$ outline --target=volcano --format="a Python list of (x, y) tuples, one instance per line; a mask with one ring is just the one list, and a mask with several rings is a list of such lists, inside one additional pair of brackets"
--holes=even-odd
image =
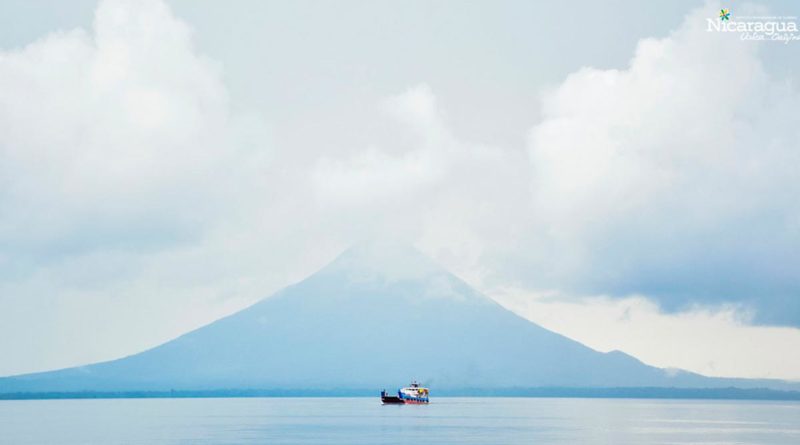
[(470, 388), (498, 389), (544, 387), (685, 387), (766, 386), (755, 381), (709, 378), (687, 372), (668, 371), (647, 365), (621, 352), (602, 353), (541, 327), (505, 309), (412, 247), (371, 243), (350, 248), (317, 273), (245, 309), (154, 348), (121, 359), (72, 368), (0, 379), (0, 393), (59, 391), (152, 391), (237, 389), (357, 390), (402, 384), (414, 378), (440, 391)]

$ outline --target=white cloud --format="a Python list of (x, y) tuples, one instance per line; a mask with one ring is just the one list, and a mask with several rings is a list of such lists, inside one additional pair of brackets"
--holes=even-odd
[[(519, 280), (532, 288), (555, 288), (554, 292), (489, 291), (494, 297), (523, 316), (599, 350), (621, 349), (655, 366), (682, 368), (713, 376), (762, 377), (797, 379), (800, 374), (800, 360), (787, 352), (800, 348), (800, 328), (752, 325), (756, 323), (800, 324), (796, 295), (800, 285), (795, 268), (800, 237), (797, 164), (800, 159), (800, 133), (790, 110), (800, 102), (794, 86), (772, 77), (761, 62), (758, 43), (741, 41), (736, 34), (707, 33), (704, 19), (720, 8), (712, 3), (689, 14), (681, 26), (665, 38), (641, 40), (627, 69), (582, 68), (544, 95), (541, 121), (531, 130), (528, 148), (532, 170), (533, 236), (526, 238), (526, 247), (539, 252), (520, 259), (529, 264), (529, 275)], [(563, 295), (603, 295), (598, 297), (567, 297)]]
[(429, 151), (414, 151), (397, 156), (393, 156), (373, 148), (360, 153), (345, 161), (337, 159), (322, 158), (318, 161), (312, 178), (320, 201), (324, 203), (361, 203), (378, 199), (384, 199), (411, 192), (434, 183), (444, 177), (443, 166), (440, 160), (435, 158)]
[[(321, 156), (315, 163), (312, 178), (316, 200), (339, 224), (358, 228), (349, 233), (350, 238), (394, 238), (416, 243), (439, 259), (443, 259), (451, 269), (477, 280), (483, 274), (478, 259), (486, 242), (509, 240), (522, 224), (521, 215), (527, 198), (526, 183), (528, 179), (524, 152), (478, 144), (456, 138), (447, 124), (446, 113), (427, 84), (419, 84), (385, 100), (381, 108), (385, 115), (413, 136), (399, 144), (389, 140), (347, 156), (337, 157)], [(331, 226), (328, 234), (337, 232), (337, 226)]]
[(740, 40), (736, 33), (707, 33), (706, 18), (719, 8), (710, 4), (689, 14), (680, 28), (664, 38), (641, 40), (628, 67), (622, 70), (580, 69), (544, 96), (542, 121), (531, 130), (529, 146), (536, 224), (543, 234), (531, 247), (548, 251), (548, 262), (536, 265), (547, 271), (533, 277), (552, 277), (545, 286), (569, 286), (581, 292), (647, 293), (673, 308), (697, 300), (714, 302), (745, 301), (755, 307), (758, 321), (792, 324), (800, 323), (794, 297), (800, 288), (800, 276), (785, 265), (797, 264), (800, 206), (795, 198), (800, 192), (796, 166), (800, 160), (800, 134), (792, 111), (800, 101), (800, 97), (791, 85), (770, 77), (758, 56), (759, 43)]
[(0, 53), (0, 157), (0, 177), (6, 186), (0, 200), (3, 211), (0, 239), (28, 250), (31, 244), (65, 243), (69, 239), (88, 235), (81, 231), (95, 226), (105, 240), (158, 230), (171, 237), (178, 231), (189, 231), (209, 216), (208, 200), (223, 201), (216, 191), (225, 187), (231, 172), (224, 167), (239, 168), (249, 155), (229, 142), (234, 138), (231, 122), (241, 119), (228, 111), (227, 96), (216, 65), (194, 52), (188, 27), (174, 18), (163, 3), (155, 1), (140, 2), (106, 1), (98, 8), (92, 34), (80, 30), (52, 34), (21, 49)]
[[(253, 298), (254, 290), (238, 293), (240, 276), (225, 269), (226, 242), (235, 245), (230, 235), (220, 242), (219, 228), (240, 218), (243, 196), (264, 194), (263, 176), (269, 167), (269, 147), (264, 145), (263, 125), (257, 116), (231, 112), (218, 65), (195, 52), (189, 27), (175, 18), (163, 2), (110, 0), (98, 5), (93, 29), (53, 33), (22, 48), (0, 52), (0, 257), (4, 265), (0, 272), (0, 337), (17, 340), (0, 342), (0, 355), (13, 358), (3, 362), (0, 373), (31, 371), (107, 358), (147, 347), (214, 318)], [(236, 298), (222, 299), (226, 287)]]
[(445, 179), (454, 154), (453, 146), (455, 142), (442, 121), (440, 109), (429, 86), (423, 84), (412, 88), (401, 94), (387, 99), (384, 110), (400, 122), (407, 125), (420, 136), (416, 147), (408, 147), (400, 153), (388, 153), (377, 147), (372, 147), (347, 159), (333, 159), (326, 157), (318, 159), (312, 176), (318, 198), (322, 203), (363, 204), (378, 200), (390, 199), (404, 195), (414, 195), (424, 188), (428, 188)]

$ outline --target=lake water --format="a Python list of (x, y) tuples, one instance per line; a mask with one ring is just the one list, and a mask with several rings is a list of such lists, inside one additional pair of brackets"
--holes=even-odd
[(437, 398), (428, 406), (381, 406), (377, 398), (251, 398), (213, 399), (143, 399), (0, 401), (0, 444), (32, 444), (354, 444), (733, 444), (800, 444), (800, 403), (792, 402), (522, 398)]

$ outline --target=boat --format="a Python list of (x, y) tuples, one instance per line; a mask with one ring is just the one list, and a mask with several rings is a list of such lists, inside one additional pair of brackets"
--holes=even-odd
[(429, 404), (429, 389), (425, 387), (421, 387), (415, 380), (409, 386), (401, 388), (398, 390), (396, 395), (390, 395), (384, 390), (381, 391), (381, 398), (382, 404)]

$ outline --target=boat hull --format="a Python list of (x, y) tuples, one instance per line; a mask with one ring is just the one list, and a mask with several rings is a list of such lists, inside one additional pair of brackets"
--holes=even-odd
[(381, 395), (381, 402), (384, 404), (425, 404), (429, 403), (428, 401), (411, 399), (398, 397), (399, 396)]
[(420, 404), (422, 405), (430, 403), (427, 401), (416, 400), (408, 399), (403, 399), (405, 405), (406, 404)]

